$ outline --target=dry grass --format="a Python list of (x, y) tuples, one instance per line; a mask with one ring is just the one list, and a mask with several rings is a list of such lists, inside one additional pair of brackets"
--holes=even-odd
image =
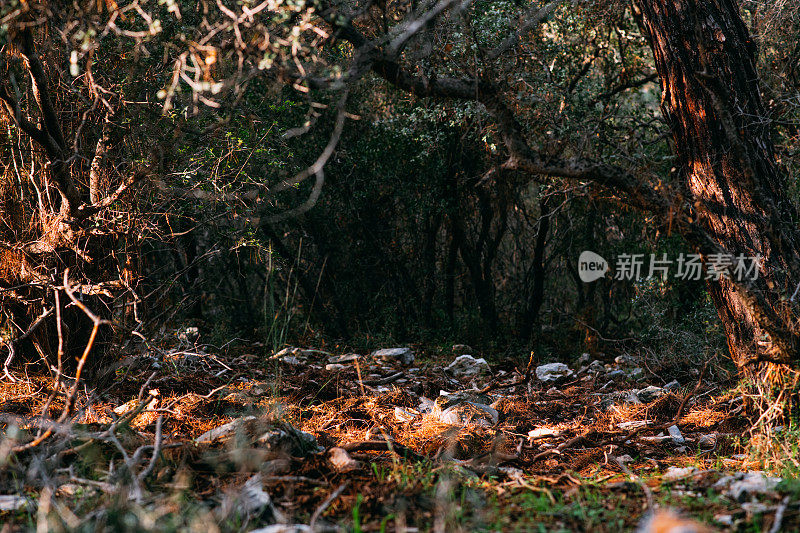
[[(442, 422), (436, 413), (419, 413), (420, 396), (409, 391), (456, 390), (459, 386), (434, 367), (421, 369), (408, 385), (377, 388), (360, 384), (355, 368), (329, 373), (313, 360), (301, 370), (261, 362), (251, 353), (216, 354), (217, 361), (184, 363), (180, 357), (155, 372), (146, 365), (132, 367), (98, 398), (81, 394), (72, 424), (26, 455), (8, 458), (0, 470), (0, 482), (22, 493), (41, 495), (50, 486), (52, 502), (72, 511), (78, 523), (99, 524), (91, 512), (133, 514), (142, 530), (162, 530), (158, 520), (172, 520), (175, 530), (189, 530), (208, 523), (222, 530), (241, 530), (243, 524), (270, 523), (271, 517), (241, 514), (237, 502), (245, 482), (258, 472), (279, 512), (295, 521), (305, 521), (338, 489), (342, 490), (320, 515), (322, 523), (352, 523), (354, 507), (358, 504), (359, 520), (378, 530), (381, 520), (404, 509), (406, 522), (425, 528), (435, 523), (442, 483), (464, 496), (507, 508), (480, 511), (483, 521), (494, 515), (500, 524), (519, 504), (519, 498), (540, 497), (551, 503), (580, 496), (587, 490), (600, 490), (621, 509), (628, 505), (602, 487), (629, 479), (612, 458), (628, 454), (636, 459), (627, 466), (641, 475), (652, 474), (648, 484), (658, 487), (658, 473), (669, 466), (697, 465), (706, 470), (717, 460), (712, 454), (698, 460), (696, 440), (700, 435), (745, 427), (746, 421), (730, 409), (737, 396), (706, 394), (706, 388), (696, 391), (696, 402), (682, 394), (666, 394), (647, 404), (617, 404), (603, 411), (593, 380), (577, 380), (559, 388), (518, 386), (503, 389), (491, 398), (500, 415), (499, 424), (471, 423), (453, 425)], [(7, 431), (15, 422), (32, 434), (40, 424), (34, 420), (51, 391), (47, 375), (14, 384), (0, 383), (0, 411), (15, 418), (3, 419)], [(328, 453), (311, 453), (294, 445), (271, 448), (258, 441), (259, 434), (288, 425), (312, 434), (323, 448), (345, 447), (360, 466), (342, 473), (328, 460)], [(681, 454), (668, 442), (652, 444), (640, 438), (660, 434), (685, 407), (678, 423), (689, 443)], [(247, 415), (257, 416), (228, 437), (209, 443), (193, 443), (200, 434)], [(26, 478), (24, 465), (58, 456), (44, 477)], [(144, 473), (160, 429), (163, 444), (152, 471), (141, 477), (137, 489), (131, 478)], [(144, 409), (116, 430), (119, 446), (103, 435), (139, 406)], [(363, 364), (361, 371), (389, 375), (397, 368)], [(138, 453), (144, 458), (127, 473), (122, 450), (131, 457)], [(37, 516), (23, 513), (12, 519), (20, 528)], [(621, 430), (621, 423), (649, 420), (649, 426)], [(632, 528), (641, 514), (641, 507), (622, 521)], [(216, 376), (207, 372), (210, 367), (236, 369)], [(726, 453), (740, 452), (729, 443), (717, 446)], [(529, 440), (529, 430), (552, 430)], [(149, 395), (137, 399), (147, 378)], [(50, 406), (52, 416), (60, 412), (59, 399)], [(753, 465), (740, 461), (730, 465), (741, 469)], [(84, 488), (77, 499), (72, 485)], [(31, 436), (17, 435), (17, 443)], [(97, 493), (92, 487), (108, 487)]]

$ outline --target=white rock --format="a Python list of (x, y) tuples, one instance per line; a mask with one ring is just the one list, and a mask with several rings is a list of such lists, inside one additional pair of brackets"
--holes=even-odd
[(377, 359), (389, 362), (399, 362), (404, 365), (409, 365), (413, 363), (414, 359), (414, 354), (410, 348), (391, 348), (376, 350), (371, 355)]
[(625, 403), (632, 404), (641, 404), (643, 403), (638, 394), (638, 391), (634, 390), (628, 393), (625, 398)]
[(177, 335), (179, 339), (182, 343), (189, 344), (194, 344), (199, 339), (200, 333), (199, 328), (193, 326), (189, 326), (191, 327), (186, 327), (178, 331)]
[(651, 443), (659, 443), (667, 440), (671, 440), (673, 438), (670, 436), (661, 434), (656, 436), (645, 436), (639, 437), (640, 441)]
[(650, 403), (664, 394), (664, 390), (659, 387), (651, 385), (637, 392), (639, 399), (642, 403)]
[(194, 440), (195, 443), (210, 443), (216, 440), (233, 434), (240, 425), (250, 420), (253, 420), (257, 417), (251, 416), (245, 416), (207, 431)]
[(642, 368), (636, 367), (631, 370), (628, 374), (630, 378), (634, 379), (638, 379), (643, 377), (644, 372)]
[(435, 401), (423, 396), (420, 399), (420, 404), (417, 409), (419, 411), (426, 414), (433, 413), (439, 408)]
[(751, 472), (742, 472), (729, 476), (725, 476), (715, 483), (713, 487), (735, 500), (741, 502), (746, 500), (748, 496), (752, 496), (756, 494), (772, 494), (777, 486), (783, 478), (766, 476), (763, 472), (757, 471)]
[(674, 443), (680, 445), (685, 444), (685, 439), (682, 435), (677, 425), (673, 425), (668, 428), (668, 432), (672, 439)]
[(332, 363), (334, 364), (326, 364), (325, 369), (328, 371), (338, 371), (343, 370), (347, 368), (347, 366), (342, 364)]
[(439, 420), (447, 424), (462, 426), (473, 424), (485, 426), (491, 426), (499, 423), (499, 415), (498, 411), (487, 405), (470, 402), (465, 402), (444, 409), (439, 416)]
[(294, 347), (286, 347), (275, 353), (272, 357), (274, 359), (280, 359), (287, 356), (302, 356), (302, 350), (298, 348)]
[(452, 347), (452, 352), (456, 355), (472, 354), (474, 351), (470, 346), (463, 344), (454, 344)]
[(566, 364), (562, 363), (549, 363), (537, 367), (535, 372), (537, 377), (540, 381), (553, 381), (563, 377), (567, 377), (573, 374), (572, 372)]
[(272, 450), (281, 450), (289, 454), (296, 456), (304, 456), (310, 453), (318, 453), (325, 450), (317, 442), (315, 436), (307, 432), (298, 429), (288, 424), (276, 424), (261, 434), (255, 441), (265, 446)]
[(597, 360), (593, 360), (588, 366), (588, 370), (591, 372), (596, 373), (603, 372), (605, 371), (605, 367), (601, 361)]
[(615, 363), (620, 366), (633, 366), (635, 363), (635, 359), (628, 355), (623, 355), (615, 357)]
[(670, 466), (665, 472), (662, 476), (662, 480), (666, 482), (674, 482), (679, 480), (684, 479), (692, 475), (697, 472), (697, 468), (693, 467), (686, 467), (682, 468), (673, 466)]
[(328, 358), (328, 362), (332, 364), (341, 364), (350, 362), (354, 362), (360, 359), (360, 355), (353, 353), (343, 354), (345, 355), (336, 356), (332, 356)]
[(528, 434), (529, 439), (536, 439), (548, 437), (554, 437), (560, 435), (561, 431), (556, 430), (552, 428), (544, 427), (540, 427), (529, 431)]
[(640, 428), (641, 427), (645, 427), (653, 422), (649, 420), (640, 420), (638, 421), (633, 421), (625, 422), (617, 424), (618, 428), (627, 430)]
[(309, 525), (299, 524), (275, 524), (250, 531), (250, 533), (313, 533), (314, 530)]
[(260, 474), (256, 474), (247, 480), (242, 488), (238, 499), (238, 503), (241, 509), (246, 513), (252, 513), (269, 508), (275, 519), (280, 520), (284, 517), (275, 508), (272, 502), (270, 495), (263, 490), (263, 482)]
[(358, 469), (360, 466), (359, 462), (353, 459), (343, 448), (338, 447), (334, 447), (329, 450), (329, 460), (336, 470), (340, 472), (346, 472)]
[(507, 475), (511, 479), (515, 481), (524, 481), (524, 471), (518, 468), (505, 466), (500, 466), (502, 467), (498, 467), (498, 471)]
[(403, 423), (412, 421), (416, 418), (418, 414), (415, 414), (412, 410), (408, 409), (404, 409), (398, 406), (394, 407), (394, 413), (395, 417), (398, 421)]
[(452, 363), (445, 367), (445, 371), (456, 377), (472, 377), (491, 372), (488, 362), (483, 358), (476, 359), (472, 355), (464, 354), (456, 358)]
[(717, 436), (714, 434), (706, 434), (699, 437), (697, 443), (700, 448), (704, 448), (706, 449), (715, 447), (717, 442)]
[(724, 526), (730, 527), (733, 526), (733, 516), (729, 514), (714, 514), (714, 521)]
[(613, 370), (606, 375), (606, 378), (611, 380), (618, 381), (625, 379), (627, 376), (624, 371), (620, 370)]

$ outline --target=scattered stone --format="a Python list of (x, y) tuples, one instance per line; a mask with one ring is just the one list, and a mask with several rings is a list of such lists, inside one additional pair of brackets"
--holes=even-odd
[(475, 359), (472, 355), (465, 354), (459, 356), (449, 365), (445, 367), (445, 371), (458, 378), (468, 378), (473, 377), (490, 372), (490, 366), (484, 358)]
[(672, 439), (671, 435), (665, 435), (661, 432), (659, 435), (653, 436), (645, 436), (639, 437), (640, 441), (651, 443), (658, 443)]
[(234, 420), (228, 423), (221, 425), (206, 432), (194, 439), (194, 442), (198, 444), (208, 444), (222, 438), (228, 437), (237, 431), (237, 429), (247, 422), (257, 418), (253, 416), (246, 416)]
[(775, 506), (769, 506), (759, 502), (747, 502), (741, 504), (741, 508), (749, 515), (755, 515), (767, 513), (775, 510)]
[(675, 444), (680, 445), (685, 444), (685, 439), (682, 435), (677, 425), (672, 425), (667, 429), (670, 436)]
[(435, 401), (423, 396), (420, 399), (420, 405), (416, 408), (420, 413), (427, 414), (433, 413), (438, 407)]
[(714, 434), (704, 434), (699, 437), (697, 441), (698, 446), (705, 449), (714, 448), (717, 443), (717, 436)]
[(592, 356), (588, 353), (582, 353), (578, 360), (578, 364), (581, 365), (587, 365), (590, 361)]
[(440, 389), (440, 396), (435, 400), (435, 404), (442, 410), (457, 404), (468, 402), (478, 404), (489, 405), (493, 403), (493, 399), (490, 396), (471, 391), (458, 391), (451, 393)]
[(393, 348), (376, 350), (372, 354), (373, 357), (380, 360), (388, 362), (398, 362), (404, 365), (411, 365), (414, 361), (414, 354), (410, 348), (404, 347), (406, 348)]
[(625, 403), (632, 404), (641, 404), (643, 403), (639, 396), (638, 391), (634, 390), (628, 392), (625, 398)]
[(194, 326), (190, 326), (179, 330), (177, 336), (180, 341), (185, 344), (195, 344), (199, 338), (200, 334), (199, 328)]
[(537, 378), (541, 381), (554, 381), (560, 378), (571, 376), (573, 373), (565, 363), (550, 363), (548, 364), (540, 365), (535, 370)]
[(16, 495), (0, 495), (0, 511), (15, 511), (19, 510), (28, 505), (28, 501), (25, 497)]
[(743, 502), (757, 494), (772, 494), (783, 478), (766, 476), (762, 471), (752, 471), (750, 472), (740, 472), (733, 475), (723, 477), (713, 485), (713, 488), (722, 492), (726, 495), (739, 502)]
[(472, 424), (487, 426), (491, 426), (496, 425), (499, 421), (499, 412), (487, 405), (469, 402), (464, 403), (452, 406), (442, 411), (439, 417), (440, 421), (447, 424), (459, 426), (464, 426)]
[(348, 368), (346, 365), (335, 363), (331, 364), (326, 364), (325, 369), (328, 371), (340, 371), (345, 369)]
[(333, 447), (328, 452), (328, 459), (335, 469), (339, 472), (348, 472), (360, 468), (359, 462), (353, 459), (343, 448), (337, 447)]
[(474, 353), (474, 349), (469, 346), (464, 344), (454, 344), (452, 347), (453, 354), (457, 356), (461, 355), (470, 354)]
[(359, 360), (361, 356), (357, 354), (353, 353), (343, 354), (345, 355), (336, 356), (332, 356), (328, 358), (328, 363), (333, 364), (342, 364), (352, 362)]
[(676, 380), (674, 380), (664, 386), (663, 389), (666, 391), (675, 391), (679, 389), (680, 387), (680, 383)]
[(732, 515), (728, 514), (714, 514), (714, 521), (721, 525), (728, 527), (732, 527), (734, 522)]
[(664, 390), (659, 387), (651, 385), (642, 390), (638, 391), (637, 395), (640, 401), (646, 404), (651, 402), (658, 398), (664, 394)]
[(645, 427), (653, 422), (650, 420), (641, 420), (637, 421), (633, 421), (625, 422), (617, 424), (617, 427), (621, 429), (628, 430)]
[(600, 408), (605, 411), (613, 411), (618, 405), (627, 404), (641, 404), (642, 402), (638, 395), (639, 390), (634, 389), (630, 390), (623, 390), (601, 395)]
[(274, 359), (282, 359), (283, 357), (290, 356), (299, 357), (303, 356), (303, 352), (300, 348), (292, 347), (286, 347), (275, 353), (272, 357)]
[(403, 423), (410, 422), (417, 418), (418, 414), (410, 409), (404, 409), (400, 407), (396, 406), (394, 409), (394, 413), (395, 417), (398, 421)]
[(504, 474), (509, 477), (509, 479), (516, 481), (524, 481), (524, 472), (520, 468), (506, 466), (502, 466), (498, 467), (498, 471)]
[(325, 450), (317, 442), (316, 438), (310, 433), (300, 430), (285, 422), (274, 422), (269, 429), (261, 434), (255, 441), (268, 447), (272, 450), (280, 450), (297, 457), (302, 457), (312, 453), (319, 453)]
[(614, 370), (606, 374), (606, 378), (612, 380), (616, 381), (620, 381), (626, 379), (627, 377), (626, 373), (624, 371), (620, 370)]
[(596, 373), (604, 372), (605, 371), (605, 367), (602, 362), (598, 360), (594, 360), (589, 364), (588, 368), (589, 372)]
[(309, 525), (299, 524), (274, 524), (266, 527), (253, 530), (249, 533), (313, 533), (314, 530)]
[(281, 357), (279, 360), (283, 363), (288, 364), (294, 366), (299, 366), (305, 364), (304, 361), (303, 361), (296, 357), (292, 355), (288, 355)]
[(252, 514), (259, 513), (263, 518), (268, 513), (270, 518), (274, 521), (281, 521), (285, 520), (281, 512), (276, 509), (272, 502), (270, 495), (263, 490), (263, 483), (260, 472), (248, 479), (243, 486), (236, 502), (243, 514)]
[[(114, 413), (121, 417), (132, 411), (140, 404), (140, 400), (134, 399), (113, 409)], [(160, 394), (158, 389), (151, 389), (147, 392), (152, 399), (146, 405), (143, 410), (153, 411), (157, 408), (159, 400), (158, 396)], [(141, 414), (134, 420), (141, 420), (145, 417)]]
[(669, 466), (662, 476), (662, 481), (667, 482), (673, 482), (681, 480), (690, 477), (698, 471), (697, 468), (691, 466), (682, 468), (673, 466)]
[(555, 437), (560, 435), (561, 431), (546, 427), (539, 427), (528, 432), (528, 436), (530, 440), (548, 437)]
[(615, 363), (620, 366), (635, 366), (635, 359), (628, 355), (620, 355), (615, 358)]

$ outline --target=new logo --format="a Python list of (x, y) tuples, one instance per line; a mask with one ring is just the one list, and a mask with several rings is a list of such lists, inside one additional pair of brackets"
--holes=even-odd
[(592, 282), (604, 276), (609, 269), (608, 262), (601, 256), (591, 251), (582, 251), (579, 257), (578, 264), (578, 271), (580, 279), (584, 282)]

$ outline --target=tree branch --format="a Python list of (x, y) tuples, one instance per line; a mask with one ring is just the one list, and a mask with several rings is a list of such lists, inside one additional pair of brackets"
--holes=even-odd
[(46, 133), (51, 137), (60, 151), (65, 150), (65, 143), (58, 118), (51, 101), (49, 94), (49, 87), (42, 63), (36, 53), (32, 30), (26, 27), (21, 33), (21, 51), (27, 62), (31, 77), (34, 96), (41, 111)]

